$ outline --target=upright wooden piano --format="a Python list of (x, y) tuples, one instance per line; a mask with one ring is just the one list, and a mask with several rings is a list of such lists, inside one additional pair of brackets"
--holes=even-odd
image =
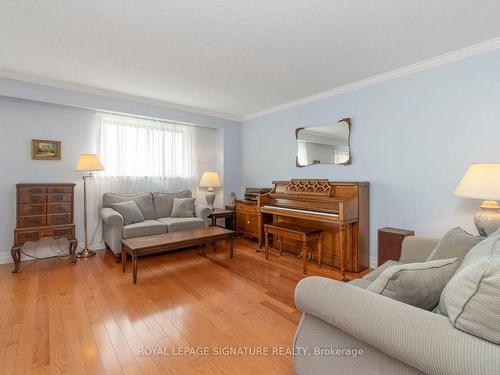
[[(270, 223), (289, 222), (309, 226), (314, 226), (323, 229), (322, 251), (324, 263), (340, 268), (342, 275), (344, 271), (355, 272), (360, 272), (369, 267), (369, 182), (335, 182), (324, 179), (293, 179), (289, 181), (275, 181), (271, 192), (258, 197), (258, 207), (259, 243), (261, 247), (264, 240), (263, 224)], [(290, 253), (299, 254), (301, 248), (299, 244), (283, 241), (283, 250)]]

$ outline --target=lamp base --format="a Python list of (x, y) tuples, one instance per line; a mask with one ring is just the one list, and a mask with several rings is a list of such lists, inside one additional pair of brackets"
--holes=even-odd
[(91, 257), (97, 254), (96, 253), (96, 252), (92, 250), (84, 249), (76, 253), (76, 257), (79, 258), (86, 258)]
[(491, 234), (500, 228), (500, 214), (499, 212), (500, 206), (497, 201), (486, 200), (481, 203), (481, 211), (476, 214), (474, 218), (475, 224), (480, 236), (487, 236)]
[(214, 208), (214, 203), (216, 195), (212, 190), (212, 192), (208, 191), (206, 194), (206, 198), (207, 204), (211, 210), (212, 209)]

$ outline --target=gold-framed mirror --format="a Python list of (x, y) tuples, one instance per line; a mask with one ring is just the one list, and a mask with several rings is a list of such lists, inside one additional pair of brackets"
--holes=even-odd
[(297, 145), (296, 166), (301, 167), (318, 164), (327, 164), (346, 165), (351, 164), (352, 159), (350, 143), (351, 127), (351, 122), (350, 118), (345, 118), (335, 123), (313, 127), (299, 127), (295, 131)]

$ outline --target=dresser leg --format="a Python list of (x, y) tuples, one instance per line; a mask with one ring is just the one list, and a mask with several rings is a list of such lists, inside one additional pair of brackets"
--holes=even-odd
[(20, 269), (21, 247), (12, 247), (11, 251), (11, 255), (13, 259), (14, 263), (14, 268), (12, 271), (12, 273), (18, 273)]
[(78, 244), (78, 242), (75, 238), (74, 240), (70, 240), (70, 249), (69, 247), (70, 257), (72, 262), (75, 263), (77, 262), (76, 251)]

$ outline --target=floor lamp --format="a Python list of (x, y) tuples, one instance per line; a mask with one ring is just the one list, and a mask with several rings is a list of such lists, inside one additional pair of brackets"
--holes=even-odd
[(78, 162), (76, 167), (76, 171), (84, 171), (89, 173), (83, 176), (84, 196), (84, 248), (75, 255), (79, 258), (86, 258), (95, 255), (94, 251), (88, 249), (87, 217), (87, 211), (86, 182), (88, 178), (93, 178), (93, 172), (98, 171), (103, 171), (104, 168), (99, 158), (96, 154), (81, 154)]

